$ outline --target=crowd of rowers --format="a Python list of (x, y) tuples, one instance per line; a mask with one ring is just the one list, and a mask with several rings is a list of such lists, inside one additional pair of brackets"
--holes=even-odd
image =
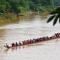
[(43, 37), (35, 39), (24, 40), (24, 41), (18, 43), (16, 42), (17, 43), (12, 43), (10, 47), (7, 43), (6, 43), (5, 47), (8, 48), (14, 47), (21, 46), (29, 44), (38, 43), (39, 42), (46, 41), (58, 38), (60, 38), (60, 33), (57, 33), (53, 36), (50, 37), (46, 36), (48, 37)]

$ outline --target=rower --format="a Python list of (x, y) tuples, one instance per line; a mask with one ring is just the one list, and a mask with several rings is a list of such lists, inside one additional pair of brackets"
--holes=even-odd
[(15, 47), (15, 45), (16, 44), (12, 43), (12, 47)]
[(16, 46), (19, 46), (17, 42), (16, 41)]
[(22, 45), (20, 41), (19, 44), (20, 47)]
[(6, 45), (4, 47), (10, 48), (7, 44), (6, 42)]

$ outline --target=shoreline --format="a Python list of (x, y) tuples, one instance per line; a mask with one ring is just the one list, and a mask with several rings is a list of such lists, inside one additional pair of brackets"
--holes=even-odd
[(35, 18), (33, 17), (37, 15), (40, 16), (40, 18), (46, 18), (48, 16), (48, 12), (45, 12), (41, 14), (39, 14), (36, 12), (27, 12), (19, 14), (18, 17), (15, 13), (11, 13), (9, 12), (7, 13), (3, 14), (5, 15), (0, 16), (0, 26), (6, 25), (10, 24), (17, 23), (21, 20), (26, 19), (30, 19)]

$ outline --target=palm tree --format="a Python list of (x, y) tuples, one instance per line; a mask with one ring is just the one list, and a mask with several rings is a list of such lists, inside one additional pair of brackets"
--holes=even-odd
[(47, 23), (53, 20), (54, 20), (53, 23), (53, 25), (55, 25), (58, 19), (60, 24), (60, 7), (57, 8), (49, 14), (53, 15), (49, 17)]

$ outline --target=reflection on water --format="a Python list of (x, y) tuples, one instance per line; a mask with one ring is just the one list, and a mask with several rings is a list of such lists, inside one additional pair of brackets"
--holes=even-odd
[[(11, 24), (0, 27), (0, 60), (18, 60), (16, 59), (21, 60), (19, 59), (24, 60), (33, 60), (33, 59), (37, 60), (37, 58), (40, 58), (38, 60), (44, 60), (43, 57), (47, 59), (45, 60), (50, 60), (48, 59), (53, 60), (60, 60), (58, 59), (60, 54), (59, 55), (60, 52), (58, 52), (60, 49), (59, 47), (60, 43), (58, 42), (59, 43), (54, 43), (54, 40), (52, 45), (52, 43), (49, 44), (41, 43), (45, 45), (41, 45), (39, 42), (39, 44), (35, 44), (30, 46), (25, 46), (16, 48), (10, 49), (9, 50), (4, 48), (3, 45), (6, 43), (10, 44), (10, 43), (14, 42), (18, 41), (16, 42), (28, 39), (38, 38), (39, 37), (46, 36), (50, 36), (57, 32), (60, 32), (60, 27), (58, 23), (57, 22), (56, 26), (52, 26), (52, 22), (51, 21), (48, 25), (46, 22), (47, 19), (43, 20), (40, 19), (40, 17), (36, 16), (32, 19), (28, 19), (24, 20), (24, 19), (17, 24)], [(56, 55), (56, 54), (58, 54), (57, 58)], [(25, 47), (27, 48), (24, 48)], [(34, 57), (36, 58), (33, 58)]]

